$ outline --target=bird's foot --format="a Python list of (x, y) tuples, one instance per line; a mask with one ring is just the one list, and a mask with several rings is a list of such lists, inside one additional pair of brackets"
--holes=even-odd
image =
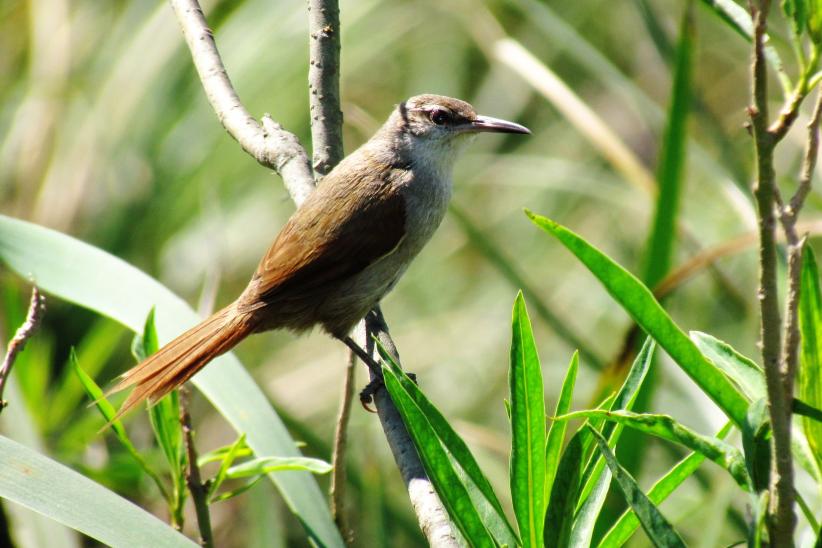
[[(376, 410), (371, 407), (371, 404), (374, 403), (374, 397), (377, 391), (385, 386), (384, 381), (382, 377), (375, 377), (368, 383), (360, 393), (359, 396), (361, 404), (365, 410), (372, 413), (376, 413)], [(416, 385), (417, 383), (417, 378), (415, 373), (405, 373)]]

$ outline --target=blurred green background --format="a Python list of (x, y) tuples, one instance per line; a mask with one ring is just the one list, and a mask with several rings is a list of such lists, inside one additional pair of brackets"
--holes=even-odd
[[(573, 349), (582, 344), (582, 364), (575, 408), (587, 406), (616, 380), (630, 320), (574, 258), (532, 225), (521, 212), (524, 206), (573, 228), (635, 273), (641, 273), (655, 202), (653, 183), (671, 90), (673, 51), (685, 2), (672, 0), (588, 1), (342, 1), (342, 94), (347, 152), (371, 136), (398, 101), (421, 92), (441, 93), (470, 101), (480, 113), (518, 121), (533, 129), (531, 138), (480, 135), (456, 166), (453, 212), (383, 306), (405, 366), (473, 448), (507, 508), (509, 431), (502, 401), (506, 394), (511, 305), (517, 290), (524, 285), (545, 369), (547, 398), (551, 406)], [(128, 0), (6, 0), (0, 3), (0, 212), (58, 229), (102, 248), (153, 275), (204, 313), (236, 297), (293, 207), (278, 177), (258, 165), (225, 133), (207, 103), (170, 7), (166, 3)], [(754, 230), (754, 212), (748, 189), (752, 145), (744, 127), (748, 90), (748, 43), (697, 2), (691, 117), (673, 268), (706, 250), (727, 243), (732, 252), (671, 291), (665, 304), (681, 327), (709, 332), (756, 357), (755, 258), (751, 240), (736, 240)], [(69, 349), (77, 346), (82, 366), (104, 384), (131, 365), (129, 333), (114, 322), (52, 299), (42, 328), (17, 365), (15, 395), (0, 421), (3, 433), (47, 452), (163, 516), (162, 500), (108, 435), (96, 435), (101, 420), (66, 367)], [(245, 105), (256, 117), (268, 112), (310, 148), (307, 91), (307, 18), (303, 1), (224, 0), (203, 3), (226, 66)], [(236, 351), (310, 455), (328, 459), (347, 353), (343, 346), (318, 333), (297, 338), (286, 333), (269, 333), (248, 339)], [(356, 408), (351, 421), (349, 509), (358, 546), (415, 546), (423, 542), (376, 417)], [(706, 463), (699, 478), (690, 481), (661, 508), (692, 546), (718, 546), (743, 538), (744, 504), (728, 475)], [(303, 532), (266, 481), (250, 493), (212, 508), (218, 546), (302, 545)], [(675, 366), (660, 358), (650, 407), (707, 434), (718, 429), (725, 419)], [(498, 45), (507, 34), (561, 78), (612, 133), (568, 119), (580, 107), (520, 77), (521, 59)], [(645, 488), (680, 455), (661, 444), (638, 436), (636, 445), (620, 450)], [(232, 441), (234, 433), (200, 396), (195, 396), (193, 413), (201, 452)], [(29, 291), (26, 282), (0, 270), (5, 312), (0, 319), (0, 334), (7, 340), (23, 315)], [(795, 174), (801, 157), (803, 132), (795, 131), (780, 149), (778, 172)], [(129, 418), (134, 438), (148, 446), (150, 434), (144, 415)], [(638, 161), (633, 172), (607, 159), (620, 146)], [(803, 218), (818, 218), (822, 200), (814, 193)], [(6, 505), (6, 520), (14, 523), (19, 510)], [(647, 545), (638, 534), (632, 545)], [(777, 38), (782, 21), (774, 17)]]

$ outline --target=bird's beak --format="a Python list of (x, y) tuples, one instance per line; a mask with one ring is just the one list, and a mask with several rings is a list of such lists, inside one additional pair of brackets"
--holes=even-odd
[(508, 121), (487, 116), (478, 115), (476, 118), (464, 126), (464, 130), (470, 132), (490, 132), (503, 133), (526, 134), (532, 134), (529, 129), (521, 125)]

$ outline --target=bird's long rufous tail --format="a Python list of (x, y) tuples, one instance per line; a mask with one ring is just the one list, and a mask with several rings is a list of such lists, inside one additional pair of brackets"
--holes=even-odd
[(108, 394), (115, 393), (133, 386), (133, 390), (118, 411), (113, 420), (117, 419), (146, 399), (153, 403), (184, 383), (213, 359), (230, 350), (254, 330), (254, 324), (250, 316), (236, 312), (235, 304), (231, 304), (177, 337), (145, 360), (122, 375), (117, 385), (112, 388)]

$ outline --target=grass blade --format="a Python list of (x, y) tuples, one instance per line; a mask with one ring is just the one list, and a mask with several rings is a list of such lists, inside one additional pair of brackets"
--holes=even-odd
[(85, 534), (106, 545), (121, 546), (192, 547), (197, 545), (152, 515), (109, 490), (68, 468), (7, 438), (0, 436), (0, 493), (0, 497), (24, 506)]
[[(693, 452), (678, 463), (652, 486), (647, 495), (648, 499), (654, 504), (659, 505), (678, 487), (697, 470), (705, 459), (704, 454)], [(610, 529), (599, 543), (599, 548), (617, 548), (622, 546), (631, 536), (639, 525), (639, 521), (633, 510), (629, 508)], [(731, 430), (732, 423), (727, 423), (716, 436), (719, 439), (724, 439)]]
[[(812, 249), (806, 244), (803, 253), (799, 310), (799, 326), (801, 334), (800, 366), (798, 372), (799, 396), (807, 405), (822, 409), (822, 341), (819, 336), (822, 331), (822, 290), (820, 290), (818, 267)], [(817, 467), (822, 468), (822, 423), (807, 417), (802, 417), (803, 429), (812, 453), (816, 459)]]
[(656, 507), (641, 490), (635, 481), (625, 469), (620, 466), (616, 458), (609, 448), (607, 442), (604, 437), (593, 429), (589, 429), (593, 436), (613, 475), (624, 494), (626, 500), (634, 511), (647, 535), (656, 546), (663, 546), (667, 548), (685, 548), (685, 544), (670, 524)]
[(650, 290), (632, 275), (600, 251), (573, 232), (549, 219), (526, 211), (528, 215), (536, 225), (555, 237), (584, 264), (597, 277), (607, 290), (648, 334), (654, 339), (723, 411), (732, 420), (739, 425), (743, 424), (747, 408), (746, 400), (733, 384), (704, 357), (696, 346), (674, 322), (654, 297)]
[[(167, 341), (197, 322), (199, 318), (184, 301), (146, 274), (101, 250), (53, 230), (5, 216), (0, 216), (0, 260), (21, 276), (32, 276), (39, 287), (45, 291), (109, 317), (137, 332), (142, 331), (145, 318), (152, 306), (156, 307), (156, 328), (161, 341)], [(267, 398), (234, 356), (229, 354), (218, 358), (192, 380), (239, 434), (245, 432), (249, 446), (259, 455), (302, 456), (286, 428), (273, 410)], [(303, 471), (284, 474), (270, 474), (270, 478), (279, 489), (292, 512), (296, 514), (312, 540), (323, 546), (343, 546), (341, 537), (331, 518), (325, 498), (312, 475)]]
[(648, 242), (643, 280), (647, 286), (654, 287), (669, 271), (673, 256), (680, 199), (682, 195), (687, 144), (687, 122), (690, 110), (691, 96), (691, 80), (694, 34), (694, 27), (691, 1), (687, 2), (680, 28), (680, 37), (676, 52), (671, 96), (666, 127), (660, 152), (660, 160), (657, 172), (657, 180), (659, 191), (656, 198), (654, 219)]
[(541, 367), (524, 299), (521, 292), (516, 297), (512, 317), (512, 340), (510, 354), (509, 382), (511, 398), (511, 414), (512, 436), (510, 478), (512, 499), (521, 537), (526, 548), (539, 546), (542, 535), (545, 511), (544, 495), (546, 434), (545, 429), (545, 407)]
[[(545, 501), (549, 498), (557, 471), (567, 428), (567, 421), (552, 421), (548, 432), (546, 445), (545, 486)], [(564, 415), (570, 411), (575, 383), (579, 365), (579, 355), (576, 351), (572, 357), (565, 376), (553, 417)]]

